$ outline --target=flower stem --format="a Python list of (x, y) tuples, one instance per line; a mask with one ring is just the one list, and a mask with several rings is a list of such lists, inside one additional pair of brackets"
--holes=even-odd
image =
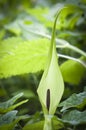
[(69, 44), (67, 47), (68, 48), (76, 52), (77, 52), (82, 55), (86, 57), (86, 52), (85, 52), (74, 46)]
[(45, 118), (44, 129), (42, 130), (54, 130), (53, 126), (52, 117), (54, 116), (46, 115)]

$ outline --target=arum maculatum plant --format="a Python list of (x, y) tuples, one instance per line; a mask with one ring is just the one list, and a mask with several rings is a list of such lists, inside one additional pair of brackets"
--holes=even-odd
[[(52, 120), (53, 117), (57, 107), (60, 101), (64, 91), (64, 84), (62, 75), (60, 71), (60, 69), (58, 63), (58, 57), (56, 49), (56, 45), (55, 41), (56, 43), (55, 37), (56, 23), (58, 19), (59, 14), (63, 11), (64, 11), (64, 8), (68, 8), (70, 7), (68, 6), (61, 8), (60, 9), (57, 13), (54, 24), (52, 34), (50, 46), (48, 54), (48, 57), (46, 61), (46, 64), (42, 78), (39, 85), (38, 90), (37, 89), (38, 94), (43, 110), (45, 119), (44, 130), (54, 130)], [(81, 51), (77, 50), (76, 50), (77, 52), (82, 53)], [(83, 53), (84, 57), (86, 54), (84, 53)], [(73, 49), (75, 49), (74, 47)], [(75, 7), (74, 8), (75, 10)]]
[(45, 120), (44, 126), (44, 130), (53, 130), (54, 128), (53, 129), (52, 119), (56, 110), (57, 107), (60, 101), (64, 91), (64, 84), (61, 72), (60, 73), (60, 69), (58, 63), (58, 59), (56, 50), (55, 37), (55, 32), (57, 19), (59, 14), (63, 9), (60, 9), (59, 12), (58, 12), (55, 20), (53, 29), (52, 34), (51, 42), (49, 50), (48, 57), (46, 63), (45, 69), (41, 80), (37, 91), (38, 93), (39, 98), (43, 109)]

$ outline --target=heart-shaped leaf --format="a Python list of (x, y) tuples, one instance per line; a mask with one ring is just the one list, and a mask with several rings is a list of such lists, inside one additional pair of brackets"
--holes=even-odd
[(44, 69), (46, 59), (47, 55), (47, 53), (49, 45), (49, 40), (43, 38), (29, 41), (24, 41), (20, 38), (14, 37), (13, 38), (9, 38), (5, 40), (3, 40), (0, 44), (0, 78), (4, 78), (16, 75), (27, 73), (32, 73), (30, 72), (34, 73), (36, 72)]
[(86, 124), (86, 111), (81, 112), (77, 110), (71, 110), (73, 111), (69, 111), (64, 114), (62, 118), (62, 121), (69, 124), (73, 125)]
[(14, 104), (19, 98), (23, 96), (23, 93), (21, 93), (15, 96), (9, 100), (5, 102), (1, 103), (0, 104), (0, 113), (5, 113), (12, 110), (21, 105), (24, 103), (25, 103), (29, 100), (24, 100), (18, 103)]
[(86, 92), (84, 92), (77, 94), (73, 94), (66, 100), (59, 104), (61, 105), (58, 106), (63, 107), (61, 111), (65, 111), (66, 109), (73, 108), (83, 109), (83, 108), (86, 104)]
[(0, 130), (13, 130), (15, 126), (21, 119), (25, 119), (29, 117), (25, 116), (16, 116), (16, 115), (18, 111), (14, 110), (15, 111), (11, 111), (3, 115), (0, 115)]

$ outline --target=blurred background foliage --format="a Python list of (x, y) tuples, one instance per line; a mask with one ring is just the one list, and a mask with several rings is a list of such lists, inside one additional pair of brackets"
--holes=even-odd
[[(86, 50), (86, 0), (56, 0), (0, 0), (0, 41), (2, 41), (5, 39), (13, 37), (20, 37), (24, 39), (25, 40), (30, 39), (28, 40), (36, 39), (39, 37), (38, 32), (43, 34), (47, 34), (51, 35), (51, 33), (55, 16), (56, 13), (59, 8), (60, 7), (66, 4), (70, 4), (78, 6), (81, 10), (80, 12), (75, 12), (72, 10), (65, 11), (65, 15), (63, 17), (61, 16), (58, 20), (57, 25), (56, 36), (59, 38), (64, 39), (73, 45), (79, 48), (85, 52)], [(17, 76), (13, 76), (9, 78), (6, 78), (0, 79), (0, 102), (2, 102), (6, 101), (19, 93), (23, 92), (24, 96), (21, 98), (22, 100), (29, 99), (29, 101), (24, 104), (25, 105), (19, 106), (17, 108), (19, 115), (23, 115), (27, 114), (30, 115), (28, 120), (29, 122), (29, 124), (39, 121), (43, 119), (43, 114), (41, 110), (41, 106), (38, 99), (37, 93), (37, 89), (40, 79), (41, 79), (42, 71), (34, 74), (31, 73)], [(65, 82), (65, 91), (63, 96), (62, 101), (68, 98), (74, 93), (80, 93), (84, 91), (86, 91), (86, 72), (84, 75), (80, 77), (80, 80), (78, 84), (74, 83), (76, 82), (72, 80), (68, 79)], [(64, 126), (65, 126), (62, 130), (72, 129), (77, 130), (85, 130), (86, 126), (81, 123), (81, 122), (76, 125), (72, 124), (66, 120), (65, 122), (65, 114), (63, 117)], [(62, 54), (68, 55), (79, 59), (80, 55), (71, 50), (67, 48), (63, 49), (58, 49), (58, 52)], [(14, 130), (21, 129), (27, 121), (27, 120), (25, 121), (20, 121), (16, 129)], [(56, 116), (61, 117), (62, 117), (62, 114), (59, 107), (56, 112)], [(81, 110), (85, 110), (86, 104), (86, 96), (84, 99), (84, 104)], [(63, 59), (59, 59), (59, 64), (63, 64), (62, 63), (67, 60)], [(71, 63), (68, 71), (72, 72), (71, 67)], [(71, 73), (71, 79), (74, 77)], [(68, 15), (68, 11), (71, 13)], [(79, 73), (76, 73), (76, 77), (77, 75)], [(78, 67), (76, 66), (75, 70)], [(74, 100), (73, 98), (72, 101)], [(69, 123), (70, 125), (67, 124)]]

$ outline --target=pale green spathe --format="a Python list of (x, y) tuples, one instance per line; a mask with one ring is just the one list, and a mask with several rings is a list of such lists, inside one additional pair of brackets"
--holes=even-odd
[(56, 109), (61, 99), (64, 89), (64, 84), (63, 80), (59, 67), (57, 60), (57, 56), (55, 42), (55, 34), (56, 24), (59, 13), (61, 13), (61, 10), (63, 9), (60, 9), (56, 17), (54, 24), (52, 35), (50, 47), (47, 60), (46, 61), (46, 66), (41, 80), (37, 91), (38, 93), (39, 98), (42, 105), (44, 114), (47, 115), (54, 115)]
[[(50, 54), (48, 61), (47, 59), (47, 65), (46, 67), (43, 75), (38, 88), (38, 92), (37, 90), (40, 99), (41, 105), (42, 103), (43, 110), (45, 114), (49, 114), (48, 113), (53, 115), (54, 114), (60, 100), (62, 96), (64, 89), (64, 85), (62, 76), (57, 62), (57, 56), (56, 51), (54, 45), (51, 52), (51, 56)], [(47, 90), (49, 89), (50, 91), (50, 103), (49, 112), (48, 112), (46, 104)]]

